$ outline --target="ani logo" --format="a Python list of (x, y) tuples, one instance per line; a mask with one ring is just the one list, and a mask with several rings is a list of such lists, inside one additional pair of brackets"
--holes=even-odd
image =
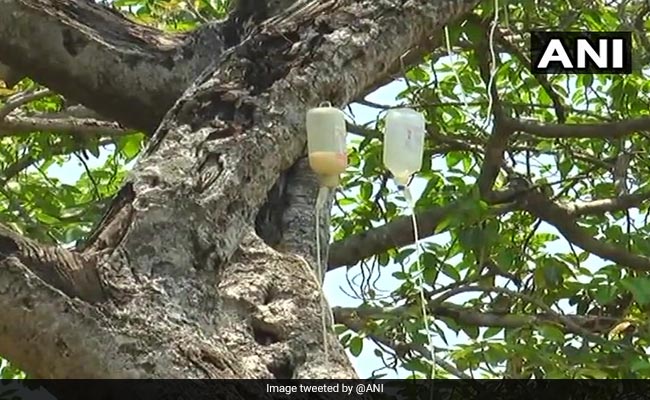
[(554, 32), (530, 31), (531, 69), (534, 74), (553, 74), (562, 73), (585, 74), (630, 74), (632, 70), (632, 41), (631, 32)]

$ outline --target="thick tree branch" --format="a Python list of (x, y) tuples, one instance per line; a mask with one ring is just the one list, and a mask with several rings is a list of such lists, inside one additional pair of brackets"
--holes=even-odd
[(587, 333), (591, 336), (595, 333), (600, 334), (608, 332), (621, 319), (604, 316), (560, 315), (554, 313), (520, 314), (509, 314), (490, 312), (482, 312), (476, 311), (460, 306), (449, 303), (435, 307), (433, 310), (436, 316), (449, 318), (461, 325), (465, 325), (483, 327), (492, 327), (515, 328), (532, 325), (537, 326), (550, 323), (555, 324), (559, 324), (566, 333), (573, 333), (579, 335), (583, 335)]
[(67, 0), (52, 2), (41, 0), (1, 0), (0, 5), (0, 61), (54, 90), (128, 126), (152, 132), (164, 114), (182, 92), (223, 47), (223, 38), (204, 29), (190, 35), (173, 35), (135, 24), (113, 11), (97, 3), (80, 0)]
[(603, 199), (599, 199), (587, 202), (573, 202), (568, 205), (568, 210), (571, 214), (576, 216), (600, 214), (607, 212), (625, 211), (631, 208), (640, 207), (642, 203), (650, 199), (650, 192), (645, 191), (635, 193), (612, 198)]
[(545, 124), (532, 121), (507, 118), (503, 122), (510, 130), (525, 132), (538, 137), (551, 138), (578, 138), (611, 139), (621, 138), (636, 132), (650, 130), (650, 118), (646, 117), (630, 119), (621, 121), (605, 123), (556, 124)]
[(475, 51), (479, 61), (479, 67), (480, 75), (485, 85), (487, 90), (491, 95), (493, 103), (492, 110), (488, 110), (494, 117), (492, 132), (486, 144), (484, 160), (477, 181), (477, 185), (481, 197), (489, 203), (494, 204), (504, 202), (508, 194), (501, 193), (492, 189), (503, 165), (504, 155), (507, 149), (508, 142), (514, 131), (504, 124), (505, 116), (496, 86), (496, 79), (491, 79), (492, 75), (492, 70), (496, 68), (489, 56), (489, 30), (486, 21), (481, 21), (485, 35), (479, 43), (477, 43)]
[[(384, 252), (393, 248), (398, 248), (414, 243), (414, 237), (411, 216), (404, 216), (395, 219), (388, 224), (349, 236), (342, 240), (333, 243), (330, 247), (330, 252), (328, 264), (328, 271), (344, 266), (352, 266), (364, 259)], [(434, 207), (416, 213), (416, 218), (420, 235), (424, 238), (434, 234), (437, 226), (462, 206), (463, 199), (446, 206)], [(502, 215), (514, 209), (509, 206), (495, 208), (491, 211), (493, 215)]]
[[(460, 325), (484, 327), (516, 328), (526, 326), (532, 326), (553, 323), (561, 325), (563, 330), (568, 333), (583, 334), (587, 331), (591, 334), (608, 332), (616, 323), (620, 322), (620, 318), (602, 316), (562, 315), (563, 322), (558, 314), (545, 312), (533, 314), (514, 314), (478, 311), (468, 307), (446, 302), (430, 307), (430, 312), (437, 318), (448, 318)], [(336, 307), (332, 309), (335, 316), (341, 316), (352, 315), (364, 321), (369, 320), (380, 320), (388, 318), (395, 318), (399, 315), (404, 315), (405, 309), (399, 307), (394, 309), (375, 307), (352, 308)], [(346, 318), (339, 317), (342, 321)]]
[(39, 131), (57, 134), (70, 134), (78, 136), (104, 136), (115, 137), (133, 133), (133, 129), (126, 129), (116, 122), (107, 121), (94, 111), (79, 105), (70, 106), (61, 111), (53, 113), (27, 113), (22, 110), (17, 110), (20, 106), (53, 94), (50, 90), (40, 90), (40, 91), (20, 93), (9, 98), (0, 110), (0, 137), (16, 136), (33, 133)]
[(506, 151), (508, 143), (513, 131), (503, 126), (501, 119), (496, 119), (492, 133), (489, 138), (485, 150), (485, 156), (477, 182), (480, 195), (489, 203), (496, 204), (502, 202), (506, 196), (502, 196), (500, 192), (496, 192), (492, 189), (503, 164), (503, 158)]
[(576, 223), (576, 218), (572, 215), (570, 207), (559, 205), (545, 197), (542, 193), (535, 191), (531, 191), (522, 198), (524, 208), (538, 218), (552, 225), (570, 242), (586, 251), (605, 259), (615, 262), (626, 267), (645, 272), (650, 271), (650, 257), (638, 254), (634, 254), (628, 251), (623, 247), (604, 242), (597, 239), (592, 236), (583, 228)]
[(166, 112), (199, 74), (229, 48), (239, 43), (249, 32), (253, 24), (278, 13), (297, 1), (283, 0), (275, 2), (242, 0), (236, 1), (228, 20), (208, 23), (190, 34), (167, 34), (155, 29), (136, 24), (116, 12), (97, 3), (80, 0), (65, 0), (52, 2), (45, 0), (1, 0), (0, 5), (0, 62), (69, 98), (79, 102), (107, 117), (130, 127), (152, 134)]
[[(330, 247), (328, 269), (332, 270), (344, 266), (352, 266), (361, 260), (386, 251), (392, 248), (399, 248), (413, 243), (413, 231), (410, 217), (399, 217), (388, 224), (359, 233), (333, 243)], [(633, 207), (637, 207), (650, 198), (650, 194), (646, 192), (642, 192), (615, 198), (595, 200), (588, 202), (577, 202), (559, 206), (549, 200), (544, 204), (551, 207), (553, 217), (545, 221), (554, 225), (558, 221), (563, 220), (564, 225), (572, 225), (571, 231), (581, 232), (581, 228), (575, 225), (575, 217), (600, 214), (607, 212), (623, 211)], [(451, 213), (459, 206), (459, 202), (443, 207), (436, 207), (417, 213), (416, 218), (419, 224), (420, 233), (424, 237), (434, 234), (436, 227)], [(493, 212), (495, 216), (504, 214), (518, 208), (518, 204), (496, 208)], [(566, 238), (579, 246), (579, 242), (573, 242), (571, 238), (581, 238), (580, 243), (585, 243), (586, 239), (582, 233), (574, 234)], [(598, 244), (595, 248), (603, 250), (609, 246), (594, 239), (588, 243)], [(627, 253), (622, 248), (617, 251)], [(565, 213), (568, 219), (562, 219)], [(539, 205), (535, 210), (543, 208)]]

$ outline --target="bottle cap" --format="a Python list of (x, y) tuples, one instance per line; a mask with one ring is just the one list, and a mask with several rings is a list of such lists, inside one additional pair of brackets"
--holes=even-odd
[(394, 178), (399, 188), (401, 185), (401, 188), (400, 189), (408, 185), (408, 180), (409, 182), (410, 175), (406, 175), (408, 176), (394, 176)]
[(321, 185), (330, 188), (334, 188), (338, 187), (340, 179), (339, 175), (321, 175), (320, 174), (319, 179)]

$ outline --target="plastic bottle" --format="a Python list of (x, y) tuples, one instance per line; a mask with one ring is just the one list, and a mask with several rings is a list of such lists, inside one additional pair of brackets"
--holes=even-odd
[(306, 126), (308, 138), (308, 149), (310, 166), (319, 177), (323, 186), (332, 187), (337, 187), (339, 180), (339, 175), (344, 172), (347, 166), (346, 137), (347, 131), (344, 113), (340, 110), (329, 105), (329, 103), (323, 103), (319, 107), (308, 110), (306, 117)]
[(414, 110), (406, 108), (390, 109), (385, 119), (385, 126), (383, 160), (385, 166), (393, 175), (395, 180), (399, 185), (406, 186), (411, 175), (420, 170), (422, 166), (425, 130), (425, 120), (422, 114)]
[(427, 340), (433, 360), (431, 379), (435, 378), (435, 348), (429, 326), (429, 317), (427, 309), (427, 303), (424, 293), (424, 271), (420, 263), (422, 256), (417, 222), (415, 214), (415, 205), (410, 191), (407, 185), (410, 177), (421, 169), (424, 148), (425, 126), (425, 119), (422, 114), (414, 110), (406, 108), (391, 109), (387, 114), (385, 121), (383, 160), (385, 166), (393, 175), (396, 182), (400, 186), (411, 212), (416, 252), (416, 260), (417, 270), (420, 271), (418, 284), (420, 295), (422, 317), (426, 332)]

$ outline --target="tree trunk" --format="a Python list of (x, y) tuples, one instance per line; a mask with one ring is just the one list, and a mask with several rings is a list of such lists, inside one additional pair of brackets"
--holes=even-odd
[[(431, 41), (431, 35), (452, 19), (461, 16), (476, 4), (476, 0), (340, 0), (336, 1), (303, 1), (247, 29), (247, 35), (201, 74), (166, 114), (121, 191), (90, 238), (75, 251), (47, 248), (0, 226), (0, 307), (5, 315), (0, 321), (0, 352), (35, 377), (50, 378), (145, 378), (348, 378), (356, 376), (333, 332), (328, 333), (329, 359), (323, 356), (320, 292), (316, 278), (313, 218), (317, 184), (305, 161), (304, 117), (306, 109), (326, 100), (342, 107), (389, 77), (402, 53)], [(106, 115), (145, 129), (160, 120), (152, 106), (164, 79), (130, 89), (130, 80), (145, 70), (122, 68), (117, 82), (109, 86), (97, 85), (96, 77), (109, 70), (107, 60), (122, 57), (110, 41), (121, 42), (124, 49), (133, 45), (132, 28), (119, 38), (101, 29), (87, 32), (79, 8), (90, 7), (84, 1), (0, 0), (0, 59), (2, 63), (76, 98)], [(176, 61), (186, 77), (206, 62), (199, 56)], [(18, 31), (6, 26), (27, 22), (1, 18), (7, 12), (30, 19), (35, 32)], [(21, 45), (41, 35), (50, 37), (51, 45), (28, 50)], [(83, 37), (83, 45), (74, 51), (56, 41), (71, 37)], [(52, 59), (31, 65), (34, 53), (52, 51)], [(115, 93), (121, 101), (101, 101), (98, 94)], [(61, 57), (68, 61), (70, 70), (52, 69)], [(165, 108), (171, 104), (174, 88), (162, 98)], [(112, 19), (93, 7), (94, 18)], [(153, 43), (152, 36), (143, 30), (140, 36)], [(80, 57), (90, 64), (72, 66)], [(270, 217), (261, 219), (260, 208)], [(143, 112), (132, 112), (141, 104)], [(326, 223), (329, 206), (323, 212)], [(320, 234), (327, 235), (325, 223)]]

